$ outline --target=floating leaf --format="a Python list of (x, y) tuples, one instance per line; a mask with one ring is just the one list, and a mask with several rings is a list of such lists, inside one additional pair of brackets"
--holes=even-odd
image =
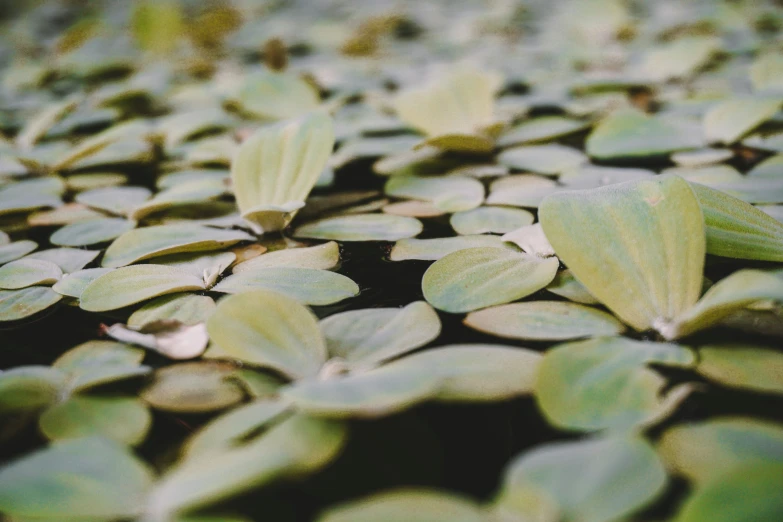
[(461, 235), (468, 235), (490, 233), (506, 233), (532, 223), (534, 219), (533, 215), (527, 210), (497, 207), (481, 207), (471, 210), (454, 213), (450, 219), (450, 223), (456, 232)]
[(171, 514), (218, 502), (253, 487), (261, 486), (282, 478), (302, 476), (322, 468), (336, 457), (345, 443), (347, 436), (346, 429), (339, 423), (300, 415), (296, 415), (270, 428), (261, 435), (239, 446), (220, 452), (218, 458), (199, 458), (186, 460), (166, 473), (152, 492), (148, 505), (150, 514), (164, 520), (170, 518)]
[(535, 301), (533, 302), (515, 303), (489, 308), (468, 314), (464, 321), (467, 326), (492, 335), (520, 340), (565, 340), (586, 337), (609, 336), (622, 333), (625, 327), (611, 315), (593, 308), (567, 302), (547, 301)]
[(756, 522), (777, 522), (783, 512), (783, 499), (779, 493), (778, 485), (783, 481), (783, 463), (759, 463), (739, 467), (727, 473), (718, 475), (703, 483), (684, 503), (677, 517), (678, 522), (699, 522), (707, 520), (714, 522), (731, 522), (739, 520), (752, 520)]
[(783, 261), (783, 224), (750, 204), (719, 191), (703, 185), (693, 184), (692, 187), (699, 200), (704, 216), (707, 236), (707, 253), (732, 258), (765, 260), (770, 261)]
[(609, 429), (614, 430), (628, 430), (654, 421), (678, 404), (687, 388), (672, 388), (664, 398), (660, 395), (666, 383), (665, 379), (644, 365), (651, 363), (685, 367), (694, 365), (695, 357), (691, 351), (678, 345), (637, 341), (619, 338), (601, 338), (564, 344), (547, 351), (539, 368), (536, 385), (536, 398), (539, 406), (550, 423), (556, 427), (585, 431)]
[(112, 187), (99, 188), (79, 193), (74, 200), (89, 207), (120, 216), (125, 216), (138, 206), (142, 204), (149, 199), (151, 193), (147, 188), (131, 186), (118, 186)]
[(36, 242), (29, 240), (22, 240), (0, 245), (0, 265), (18, 259), (35, 250), (39, 246)]
[(231, 379), (234, 369), (233, 365), (209, 361), (199, 361), (197, 362), (185, 362), (159, 369), (155, 372), (153, 381), (141, 391), (140, 397), (154, 408), (177, 412), (207, 412), (223, 409), (239, 402), (244, 398), (244, 394), (238, 383)]
[(736, 98), (724, 101), (711, 108), (704, 116), (704, 132), (708, 141), (729, 144), (733, 143), (762, 123), (774, 116), (783, 102), (783, 98)]
[(587, 156), (577, 149), (557, 144), (549, 144), (545, 145), (533, 145), (516, 147), (507, 149), (498, 155), (497, 161), (516, 170), (533, 172), (548, 175), (557, 175), (565, 171), (576, 168), (588, 161)]
[(176, 321), (185, 325), (194, 325), (206, 321), (215, 309), (215, 302), (208, 296), (198, 295), (187, 293), (175, 293), (177, 294), (166, 295), (153, 299), (137, 310), (128, 318), (128, 327), (139, 329), (150, 323), (161, 321)]
[(237, 94), (236, 101), (243, 111), (254, 117), (277, 120), (297, 117), (316, 109), (319, 104), (319, 96), (315, 89), (304, 80), (290, 73), (269, 71), (259, 71), (247, 76), (241, 88)]
[(52, 366), (66, 373), (68, 381), (68, 387), (71, 392), (83, 391), (89, 388), (148, 373), (150, 368), (140, 364), (144, 357), (144, 351), (118, 342), (98, 340), (83, 343), (67, 351), (56, 360)]
[(486, 200), (487, 205), (505, 205), (521, 207), (536, 208), (545, 197), (562, 189), (555, 181), (541, 176), (527, 174), (505, 176), (493, 181), (490, 187), (490, 193)]
[(135, 228), (136, 222), (120, 218), (100, 218), (98, 219), (86, 220), (70, 224), (56, 231), (50, 238), (50, 242), (55, 245), (64, 246), (84, 246), (107, 242), (116, 238), (126, 232)]
[(580, 131), (590, 126), (589, 122), (582, 121), (560, 116), (545, 116), (523, 121), (503, 133), (498, 140), (498, 145), (502, 147), (532, 142), (547, 141)]
[(66, 376), (61, 372), (47, 366), (23, 366), (0, 371), (0, 414), (5, 414), (23, 411), (34, 411), (48, 406), (58, 399), (65, 384)]
[(216, 310), (206, 324), (212, 341), (218, 346), (210, 350), (210, 356), (230, 357), (250, 364), (273, 368), (289, 376), (297, 378), (315, 376), (327, 358), (326, 345), (315, 317), (310, 311), (294, 299), (275, 292), (263, 290), (254, 290), (221, 299)]
[(408, 408), (427, 400), (480, 402), (502, 400), (530, 393), (540, 357), (538, 353), (528, 350), (497, 345), (477, 345), (451, 345), (428, 350), (399, 359), (373, 370), (319, 380), (305, 380), (284, 388), (281, 392), (283, 396), (295, 403), (297, 407), (312, 414), (339, 417), (378, 417)]
[(651, 181), (634, 181), (591, 190), (566, 192), (546, 198), (540, 209), (539, 216), (545, 233), (556, 252), (586, 289), (625, 322), (640, 331), (655, 328), (660, 331), (695, 303), (700, 294), (705, 251), (704, 219), (697, 199), (687, 182), (679, 178), (665, 176)]
[(357, 214), (324, 219), (299, 226), (294, 232), (294, 236), (307, 238), (344, 241), (393, 241), (416, 236), (424, 229), (421, 222), (414, 218), (381, 214)]
[(202, 290), (206, 287), (201, 279), (176, 269), (158, 265), (136, 265), (116, 269), (100, 276), (91, 282), (85, 287), (80, 296), (80, 307), (85, 310), (97, 312), (118, 309), (161, 295), (189, 290)]
[(34, 286), (17, 290), (0, 290), (0, 322), (5, 321), (13, 321), (23, 319), (36, 314), (52, 306), (60, 301), (63, 296), (47, 287), (39, 286)]
[(497, 123), (494, 113), (494, 96), (501, 83), (501, 77), (492, 73), (487, 73), (466, 67), (459, 67), (421, 87), (410, 88), (400, 93), (395, 100), (395, 109), (402, 120), (430, 137), (430, 143), (435, 146), (450, 149), (482, 152), (492, 150), (492, 142), (482, 135)]
[(461, 496), (425, 489), (397, 489), (374, 494), (366, 498), (349, 502), (329, 509), (319, 518), (317, 522), (363, 522), (371, 520), (375, 522), (394, 522), (402, 520), (409, 522), (426, 522), (441, 521), (462, 522), (481, 522), (486, 520), (485, 515), (475, 503)]
[(517, 497), (526, 498), (525, 494), (533, 488), (547, 495), (554, 503), (559, 513), (555, 519), (578, 520), (585, 522), (607, 522), (622, 519), (646, 506), (662, 493), (666, 484), (665, 471), (654, 450), (643, 439), (636, 437), (611, 436), (570, 442), (557, 442), (544, 445), (522, 454), (513, 460), (506, 470), (501, 494), (497, 502), (502, 512), (505, 507), (512, 517), (519, 507), (528, 508), (528, 506), (515, 501)]
[(755, 91), (762, 92), (779, 92), (783, 91), (783, 59), (778, 53), (768, 53), (757, 57), (752, 64), (750, 68), (750, 78)]
[(388, 196), (416, 199), (431, 202), (436, 209), (446, 212), (453, 212), (470, 210), (480, 206), (484, 198), (484, 189), (482, 184), (474, 178), (455, 176), (429, 177), (411, 176), (393, 176), (385, 183), (384, 192)]
[(351, 311), (335, 314), (321, 321), (320, 327), (326, 340), (328, 353), (333, 357), (338, 357), (347, 361), (363, 365), (376, 364), (403, 354), (425, 345), (437, 337), (441, 330), (440, 321), (436, 312), (425, 302), (417, 301), (401, 309), (391, 308), (379, 308)]
[(559, 264), (556, 259), (543, 259), (514, 252), (508, 249), (477, 247), (454, 252), (435, 262), (425, 273), (422, 280), (422, 289), (426, 300), (436, 308), (453, 313), (465, 312), (513, 301), (531, 294), (546, 286), (553, 279)]
[(560, 296), (575, 302), (585, 304), (599, 304), (599, 301), (594, 298), (587, 290), (573, 275), (569, 269), (559, 271), (551, 283), (547, 286), (546, 290)]
[(52, 289), (56, 292), (64, 296), (74, 297), (78, 299), (86, 286), (94, 280), (102, 275), (114, 270), (109, 268), (93, 268), (79, 270), (70, 274), (65, 274), (58, 282), (53, 285)]
[(698, 148), (704, 145), (704, 140), (699, 132), (681, 122), (665, 119), (661, 116), (649, 116), (635, 110), (619, 110), (606, 117), (597, 125), (588, 137), (586, 143), (586, 151), (589, 156), (601, 159), (608, 159), (626, 157), (644, 157), (662, 155), (683, 150)]
[(281, 230), (287, 226), (298, 210), (304, 206), (306, 198), (326, 165), (334, 144), (333, 124), (329, 116), (318, 111), (299, 119), (261, 128), (243, 142), (232, 164), (231, 174), (235, 196), (242, 216), (266, 232)]
[(659, 442), (658, 451), (668, 467), (676, 473), (683, 475), (695, 482), (702, 483), (733, 469), (748, 464), (775, 462), (783, 463), (783, 428), (778, 424), (741, 417), (726, 417), (695, 424), (678, 425), (666, 431)]
[(64, 274), (68, 274), (78, 271), (91, 262), (100, 254), (100, 251), (94, 250), (85, 250), (73, 248), (54, 248), (52, 249), (35, 251), (27, 256), (26, 259), (36, 259), (50, 262), (56, 264), (61, 269)]
[(665, 337), (672, 339), (685, 336), (699, 330), (707, 328), (716, 324), (734, 312), (741, 310), (754, 303), (766, 300), (783, 301), (783, 279), (777, 272), (746, 269), (740, 270), (721, 280), (709, 289), (695, 305), (678, 317), (676, 322), (668, 326), (662, 333)]
[(266, 401), (256, 401), (236, 408), (212, 420), (186, 441), (184, 454), (187, 459), (209, 455), (219, 455), (223, 451), (229, 450), (243, 440), (261, 428), (270, 424), (278, 422), (290, 415), (289, 406), (281, 401), (270, 400)]
[(454, 237), (426, 239), (404, 239), (397, 241), (392, 249), (389, 257), (391, 261), (419, 260), (432, 261), (437, 260), (453, 252), (476, 247), (503, 247), (504, 243), (499, 237), (487, 235), (467, 235)]
[(762, 392), (775, 393), (783, 393), (783, 355), (771, 348), (764, 348), (745, 345), (727, 345), (725, 346), (708, 346), (699, 348), (699, 363), (696, 368), (697, 372), (712, 380), (728, 386)]
[(691, 151), (679, 152), (672, 154), (671, 158), (673, 162), (682, 167), (697, 167), (719, 163), (732, 158), (735, 153), (730, 149), (703, 148)]
[(8, 263), (0, 268), (0, 288), (5, 289), (19, 289), (29, 287), (35, 285), (50, 285), (56, 283), (62, 276), (62, 272), (58, 266), (51, 262), (27, 257)]
[(340, 260), (339, 245), (334, 242), (329, 242), (311, 247), (297, 248), (288, 248), (266, 253), (234, 266), (231, 272), (238, 273), (272, 267), (288, 267), (324, 270), (331, 270), (339, 264)]
[(186, 252), (196, 252), (216, 250), (229, 246), (241, 241), (254, 239), (250, 235), (240, 231), (222, 230), (214, 228), (189, 224), (174, 224), (153, 226), (132, 230), (124, 234), (115, 240), (105, 252), (101, 266), (115, 268), (131, 264), (138, 261), (162, 255)]
[(137, 445), (143, 441), (151, 424), (152, 419), (148, 410), (138, 399), (119, 397), (98, 397), (74, 396), (49, 408), (44, 412), (39, 421), (40, 428), (44, 435), (51, 440), (70, 439), (100, 435), (128, 445)]
[(106, 520), (121, 518), (131, 518), (143, 512), (146, 497), (153, 481), (152, 471), (125, 448), (102, 437), (90, 437), (57, 443), (15, 461), (0, 470), (0, 508), (6, 514), (27, 517), (59, 517)]
[(719, 49), (720, 40), (711, 36), (685, 36), (663, 44), (651, 50), (645, 56), (640, 68), (642, 73), (653, 81), (662, 82), (675, 78), (683, 78), (691, 76), (698, 69), (704, 66)]
[(646, 169), (585, 165), (580, 168), (563, 173), (558, 179), (560, 183), (566, 186), (568, 190), (597, 188), (603, 186), (635, 180), (645, 179), (649, 179), (656, 175), (653, 171)]
[(357, 284), (349, 278), (340, 274), (323, 270), (280, 266), (249, 270), (234, 274), (226, 278), (214, 287), (212, 291), (236, 294), (258, 289), (269, 290), (283, 294), (305, 304), (318, 305), (332, 304), (354, 296), (358, 295), (360, 290)]

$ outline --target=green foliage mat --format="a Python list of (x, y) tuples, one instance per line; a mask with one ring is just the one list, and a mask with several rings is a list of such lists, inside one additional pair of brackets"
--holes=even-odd
[(343, 522), (774, 522), (783, 521), (783, 351), (783, 13), (778, 1), (629, 0), (366, 2), (196, 2), (185, 0), (74, 2), (48, 0), (0, 9), (0, 370), (0, 517), (11, 522), (239, 522), (253, 520)]

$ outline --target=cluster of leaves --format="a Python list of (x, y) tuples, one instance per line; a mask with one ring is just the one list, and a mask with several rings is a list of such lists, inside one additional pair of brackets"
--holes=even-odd
[[(37, 328), (70, 307), (111, 324), (46, 365), (22, 365), (0, 371), (0, 441), (19, 439), (33, 426), (48, 443), (0, 467), (0, 511), (16, 522), (137, 520), (141, 522), (242, 521), (243, 517), (215, 514), (228, 499), (317, 473), (338, 463), (354, 426), (430, 404), (506, 402), (532, 396), (538, 417), (571, 439), (534, 445), (509, 461), (490, 499), (409, 485), (331, 506), (318, 515), (320, 521), (637, 521), (683, 478), (685, 494), (661, 516), (676, 522), (783, 520), (783, 425), (747, 414), (690, 419), (680, 413), (683, 403), (718, 390), (779, 401), (783, 387), (783, 215), (783, 66), (779, 10), (762, 2), (571, 0), (555, 11), (547, 2), (491, 2), (477, 12), (470, 2), (419, 3), (399, 12), (345, 3), (215, 6), (190, 10), (172, 0), (110, 5), (75, 22), (53, 39), (37, 39), (54, 3), (35, 8), (3, 29), (3, 41), (16, 43), (0, 91), (0, 325), (14, 329)], [(367, 288), (344, 274), (345, 253), (363, 243), (385, 256), (385, 264), (426, 268), (402, 303), (361, 302), (358, 294), (406, 283), (378, 273)], [(154, 428), (154, 411), (209, 419), (160, 460), (144, 459), (138, 450)]]

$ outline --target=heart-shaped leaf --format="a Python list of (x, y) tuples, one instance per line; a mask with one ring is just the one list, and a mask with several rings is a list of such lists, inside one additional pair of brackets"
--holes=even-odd
[(544, 232), (561, 260), (566, 263), (578, 280), (597, 298), (626, 323), (638, 330), (656, 329), (663, 330), (697, 301), (701, 290), (706, 243), (703, 217), (699, 203), (688, 183), (677, 177), (664, 176), (653, 180), (634, 181), (591, 190), (566, 192), (551, 196), (542, 203), (539, 215)]
[(312, 313), (297, 301), (280, 293), (264, 290), (253, 290), (221, 299), (216, 310), (207, 323), (208, 332), (215, 346), (209, 352), (211, 356), (234, 358), (250, 364), (273, 368), (292, 378), (312, 377), (318, 373), (327, 357), (326, 344), (318, 326), (318, 321)]

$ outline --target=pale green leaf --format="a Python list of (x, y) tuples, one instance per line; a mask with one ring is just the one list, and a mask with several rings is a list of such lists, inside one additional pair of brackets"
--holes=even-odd
[(543, 288), (553, 280), (559, 264), (556, 258), (545, 259), (518, 253), (508, 249), (476, 247), (454, 252), (433, 263), (423, 276), (422, 287), (425, 299), (436, 308), (453, 313), (466, 312), (521, 299)]
[(249, 364), (273, 368), (288, 376), (296, 378), (309, 377), (316, 375), (327, 358), (326, 344), (320, 331), (316, 317), (308, 309), (292, 298), (275, 292), (264, 290), (254, 290), (222, 299), (207, 323), (208, 332), (215, 346), (209, 352), (210, 356), (237, 359)]

